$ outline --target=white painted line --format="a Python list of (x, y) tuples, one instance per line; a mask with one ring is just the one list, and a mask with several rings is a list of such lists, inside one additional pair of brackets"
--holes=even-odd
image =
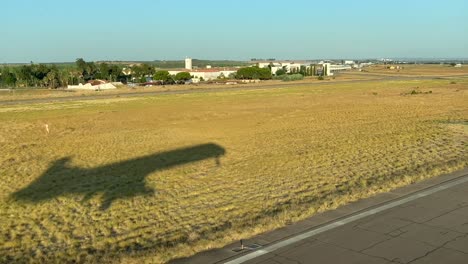
[(455, 186), (463, 183), (468, 182), (468, 175), (464, 175), (462, 178), (444, 183), (416, 193), (402, 199), (371, 209), (365, 211), (330, 223), (323, 226), (276, 243), (242, 256), (236, 259), (224, 263), (226, 264), (239, 264), (255, 258), (272, 252), (276, 250), (327, 231), (346, 224), (383, 211), (406, 203), (435, 193)]

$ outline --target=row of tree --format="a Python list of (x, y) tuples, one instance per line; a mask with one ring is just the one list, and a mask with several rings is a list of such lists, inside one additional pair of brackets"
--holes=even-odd
[(93, 62), (87, 62), (80, 58), (76, 60), (77, 74), (74, 75), (79, 78), (86, 82), (90, 80), (99, 79), (111, 81), (121, 81), (127, 77), (122, 71), (122, 66), (117, 64), (113, 64), (101, 63), (97, 64)]
[(85, 83), (91, 80), (98, 79), (114, 82), (119, 81), (125, 83), (130, 80), (135, 80), (138, 82), (144, 82), (146, 77), (154, 75), (156, 72), (154, 67), (148, 64), (136, 64), (128, 67), (128, 71), (124, 71), (124, 66), (120, 64), (115, 64), (88, 62), (79, 57), (73, 65), (60, 66), (45, 64), (32, 64), (10, 67), (6, 66), (0, 67), (0, 87), (7, 87), (11, 88), (22, 87), (52, 88), (65, 87), (68, 85), (75, 85), (81, 83)]
[[(91, 80), (98, 79), (123, 82), (132, 81), (143, 83), (147, 82), (149, 77), (156, 81), (167, 83), (181, 82), (189, 80), (193, 77), (189, 72), (181, 72), (175, 75), (171, 75), (168, 71), (164, 70), (156, 71), (154, 67), (148, 64), (136, 64), (124, 69), (122, 64), (115, 64), (88, 62), (79, 57), (73, 66), (59, 68), (55, 65), (39, 64), (32, 63), (28, 65), (24, 65), (17, 67), (2, 67), (0, 70), (0, 87), (46, 87), (53, 88), (64, 87), (70, 84), (74, 85), (87, 82)], [(228, 76), (228, 78), (245, 79), (254, 79), (267, 80), (272, 79), (271, 68), (260, 68), (255, 66), (251, 67), (240, 68), (235, 74)], [(323, 67), (319, 69), (312, 65), (309, 67), (303, 66), (293, 69), (288, 73), (286, 68), (278, 69), (274, 75), (278, 76), (289, 74), (299, 74), (306, 76), (324, 75), (327, 70)]]
[[(244, 67), (246, 68), (241, 68), (234, 74), (227, 77), (227, 78), (246, 79), (254, 79), (267, 80), (272, 79), (272, 75), (269, 68), (249, 67)], [(194, 77), (188, 72), (180, 72), (175, 75), (170, 75), (169, 71), (163, 70), (155, 72), (152, 76), (154, 81), (161, 81), (165, 83), (169, 83), (189, 80)]]
[(164, 70), (160, 70), (162, 71), (156, 71), (154, 75), (152, 76), (153, 80), (160, 81), (164, 83), (184, 82), (189, 80), (193, 78), (192, 77), (189, 72), (180, 72), (175, 75), (171, 75), (168, 71)]
[(18, 67), (2, 67), (0, 73), (0, 86), (5, 87), (16, 87), (20, 86), (37, 87), (50, 87), (54, 88), (59, 87), (62, 83), (67, 82), (68, 76), (66, 72), (60, 70), (55, 66), (50, 66), (43, 64), (32, 64), (30, 65), (25, 65)]
[(248, 67), (242, 68), (238, 70), (235, 76), (236, 79), (254, 79), (267, 80), (272, 79), (271, 69), (267, 68), (260, 68), (256, 66), (252, 67)]

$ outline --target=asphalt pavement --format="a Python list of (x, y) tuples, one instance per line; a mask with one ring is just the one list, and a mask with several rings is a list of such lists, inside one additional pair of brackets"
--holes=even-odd
[(245, 261), (233, 261), (229, 264), (240, 263), (250, 264), (307, 263), (331, 263), (335, 264), (346, 263), (383, 263), (408, 263), (421, 264), (425, 263), (464, 264), (468, 263), (468, 175), (454, 186), (413, 200), (383, 211), (326, 231), (303, 239), (258, 257)]
[(350, 204), (312, 217), (303, 221), (243, 241), (244, 249), (239, 251), (240, 243), (235, 242), (223, 248), (200, 253), (192, 257), (176, 260), (171, 263), (203, 263), (252, 264), (329, 263), (333, 264), (372, 263), (405, 263), (420, 264), (425, 263), (464, 264), (468, 263), (468, 168), (457, 172), (433, 178)]

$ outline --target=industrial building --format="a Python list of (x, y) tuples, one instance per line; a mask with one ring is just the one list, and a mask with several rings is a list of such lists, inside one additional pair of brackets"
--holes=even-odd
[(207, 66), (207, 68), (201, 69), (193, 69), (192, 60), (191, 58), (185, 58), (185, 69), (177, 69), (169, 70), (170, 75), (175, 75), (181, 72), (188, 72), (193, 78), (193, 82), (197, 82), (201, 80), (212, 80), (220, 78), (226, 78), (233, 74), (237, 72), (238, 68), (212, 68), (211, 66)]
[(260, 68), (264, 68), (269, 67), (271, 70), (272, 74), (275, 74), (277, 70), (282, 69), (289, 73), (293, 71), (296, 71), (300, 69), (302, 65), (305, 65), (303, 63), (291, 61), (278, 61), (274, 60), (276, 61), (260, 61), (256, 62), (256, 65)]
[(333, 75), (335, 71), (336, 72), (345, 70), (349, 70), (358, 66), (354, 61), (346, 61), (343, 63), (336, 64), (331, 61), (322, 61), (318, 62), (306, 61), (288, 61), (290, 60), (282, 61), (271, 60), (269, 61), (256, 61), (255, 63), (257, 67), (264, 68), (270, 68), (273, 75), (280, 69), (284, 69), (288, 73), (297, 71), (303, 67), (310, 70), (310, 67), (314, 67), (315, 71), (314, 75), (322, 75), (324, 70), (326, 70), (326, 75), (329, 76)]

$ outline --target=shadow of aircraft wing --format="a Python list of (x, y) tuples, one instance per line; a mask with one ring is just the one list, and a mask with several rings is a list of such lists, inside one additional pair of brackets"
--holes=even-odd
[(103, 203), (100, 209), (105, 209), (109, 208), (114, 200), (127, 198), (135, 196), (153, 194), (154, 190), (146, 186), (145, 178), (151, 173), (211, 158), (217, 159), (215, 163), (219, 165), (219, 158), (225, 154), (225, 149), (217, 144), (210, 143), (181, 148), (127, 160), (89, 169), (86, 169), (70, 166), (70, 158), (66, 157), (55, 161), (45, 172), (34, 181), (26, 187), (10, 195), (14, 200), (35, 203), (70, 194), (83, 195), (83, 202), (98, 194), (102, 194), (103, 198)]

